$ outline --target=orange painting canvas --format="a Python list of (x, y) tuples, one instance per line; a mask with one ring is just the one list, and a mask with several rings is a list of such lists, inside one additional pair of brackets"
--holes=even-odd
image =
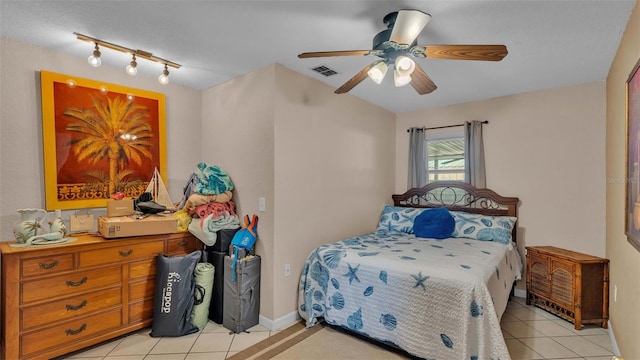
[(41, 71), (41, 77), (46, 206), (47, 210), (60, 209), (75, 209), (106, 206), (106, 201), (114, 192), (122, 192), (127, 197), (138, 197), (146, 188), (157, 166), (162, 177), (166, 179), (165, 122), (165, 100), (163, 94), (147, 91), (45, 71)]

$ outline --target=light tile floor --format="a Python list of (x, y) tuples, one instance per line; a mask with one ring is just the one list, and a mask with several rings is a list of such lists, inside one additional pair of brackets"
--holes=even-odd
[[(613, 350), (607, 330), (591, 325), (576, 331), (572, 324), (538, 308), (527, 306), (523, 298), (514, 297), (509, 303), (502, 319), (502, 328), (505, 340), (513, 360), (545, 359), (584, 360), (611, 360)], [(153, 338), (149, 336), (149, 329), (144, 329), (132, 334), (83, 351), (58, 358), (61, 359), (111, 360), (222, 360), (244, 349), (277, 333), (259, 325), (249, 329), (250, 333), (232, 334), (226, 328), (210, 321), (202, 332), (177, 338)]]
[(527, 306), (524, 298), (514, 297), (509, 303), (501, 321), (502, 331), (511, 356), (513, 360), (546, 359), (557, 359), (572, 360), (576, 359), (599, 360), (610, 360), (614, 354), (608, 330), (595, 325), (588, 325), (579, 330), (575, 330), (573, 324), (543, 310), (532, 306)]

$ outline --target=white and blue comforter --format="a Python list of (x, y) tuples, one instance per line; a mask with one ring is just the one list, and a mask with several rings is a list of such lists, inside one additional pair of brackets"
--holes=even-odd
[(513, 282), (521, 279), (522, 262), (516, 248), (495, 242), (458, 238), (441, 240), (417, 238), (413, 235), (394, 231), (379, 231), (321, 246), (313, 251), (307, 259), (301, 276), (299, 290), (299, 313), (307, 322), (307, 327), (313, 326), (322, 318), (329, 324), (340, 326), (382, 342), (396, 346), (416, 356), (431, 359), (510, 359), (500, 326), (500, 319), (505, 309)]

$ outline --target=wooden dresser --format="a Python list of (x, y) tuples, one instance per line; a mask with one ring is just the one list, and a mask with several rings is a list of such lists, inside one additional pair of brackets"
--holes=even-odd
[(583, 324), (594, 323), (599, 323), (603, 328), (607, 328), (608, 314), (609, 282), (609, 260), (602, 258), (551, 246), (534, 246), (527, 248), (527, 273), (526, 277), (527, 293), (526, 303), (535, 305), (574, 323), (576, 329), (580, 330)]
[(151, 325), (155, 282), (155, 258), (157, 254), (184, 255), (201, 248), (201, 243), (188, 232), (163, 235), (143, 236), (106, 240), (99, 236), (81, 235), (74, 241), (66, 244), (25, 247), (13, 247), (7, 242), (0, 243), (2, 284), (2, 345), (4, 359), (47, 359), (74, 351)]

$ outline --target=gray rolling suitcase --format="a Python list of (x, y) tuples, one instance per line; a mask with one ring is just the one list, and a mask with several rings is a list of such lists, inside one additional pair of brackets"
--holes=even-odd
[(223, 326), (235, 333), (243, 332), (259, 323), (260, 299), (260, 276), (261, 258), (258, 256), (251, 256), (245, 259), (238, 260), (236, 266), (236, 278), (234, 282), (231, 281), (232, 275), (232, 257), (226, 255), (225, 260), (224, 281), (223, 302), (224, 306), (223, 313)]

